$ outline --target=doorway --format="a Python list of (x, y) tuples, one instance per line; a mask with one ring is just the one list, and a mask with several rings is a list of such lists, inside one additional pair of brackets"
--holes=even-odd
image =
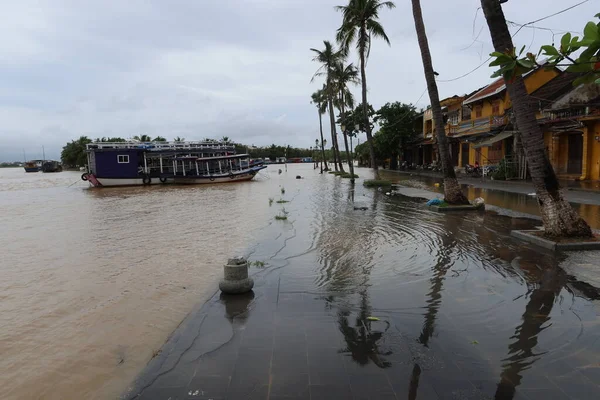
[(583, 145), (583, 134), (569, 134), (568, 137), (568, 150), (567, 173), (570, 174), (582, 174)]
[(461, 165), (463, 167), (464, 167), (469, 164), (469, 156), (470, 144), (468, 143), (462, 143)]

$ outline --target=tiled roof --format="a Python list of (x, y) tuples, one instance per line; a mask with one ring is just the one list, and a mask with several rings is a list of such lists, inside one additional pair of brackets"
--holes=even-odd
[(539, 104), (543, 110), (544, 109), (550, 106), (557, 99), (574, 89), (573, 84), (574, 80), (583, 75), (582, 73), (575, 73), (563, 72), (530, 94), (530, 99), (532, 103)]
[(462, 103), (466, 105), (502, 92), (506, 88), (504, 82), (504, 78), (500, 78), (490, 84), (477, 92), (473, 95), (466, 99), (466, 100)]
[[(506, 88), (503, 77), (498, 79), (482, 89), (478, 91), (473, 95), (466, 99), (463, 103), (465, 105), (472, 103), (503, 92)], [(540, 69), (538, 68), (529, 71), (522, 75), (524, 79), (529, 75)], [(541, 65), (545, 64), (547, 60), (543, 60), (540, 64)], [(557, 67), (556, 71), (560, 71)]]

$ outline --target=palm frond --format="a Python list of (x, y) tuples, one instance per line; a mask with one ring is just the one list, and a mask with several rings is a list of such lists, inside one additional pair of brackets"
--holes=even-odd
[(370, 35), (376, 38), (380, 38), (384, 40), (388, 45), (391, 45), (388, 37), (383, 27), (378, 21), (374, 20), (369, 20), (366, 25), (367, 29), (368, 30)]
[(392, 9), (396, 7), (394, 3), (391, 1), (385, 1), (383, 2), (382, 2), (377, 5), (377, 9), (381, 8), (386, 7), (389, 9)]

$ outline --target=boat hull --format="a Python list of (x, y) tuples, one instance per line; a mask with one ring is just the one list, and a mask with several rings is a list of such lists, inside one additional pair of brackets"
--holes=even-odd
[(188, 185), (226, 183), (231, 183), (251, 180), (255, 177), (257, 172), (267, 167), (265, 166), (258, 166), (245, 171), (232, 174), (228, 174), (208, 176), (174, 176), (160, 178), (156, 177), (150, 178), (103, 178), (88, 174), (84, 174), (87, 180), (92, 186), (99, 187), (134, 186), (143, 186), (169, 184), (183, 184)]
[(24, 166), (25, 172), (29, 173), (34, 172), (39, 172), (40, 170), (40, 168), (38, 167), (25, 167)]
[(174, 178), (174, 183), (179, 184), (200, 184), (223, 183), (229, 183), (243, 181), (248, 181), (254, 178), (255, 175), (250, 173), (241, 174), (230, 176), (210, 177), (178, 177)]

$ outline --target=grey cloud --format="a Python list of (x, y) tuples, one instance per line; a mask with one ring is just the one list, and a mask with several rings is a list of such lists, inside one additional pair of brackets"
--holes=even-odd
[[(321, 82), (309, 83), (317, 67), (308, 48), (321, 46), (324, 39), (332, 40), (342, 17), (332, 9), (344, 0), (172, 0), (87, 0), (24, 1), (5, 3), (0, 21), (0, 159), (21, 159), (23, 148), (33, 156), (43, 146), (56, 157), (64, 143), (83, 134), (93, 137), (112, 136), (132, 136), (140, 133), (194, 139), (226, 135), (238, 141), (261, 145), (274, 143), (311, 147), (318, 134), (316, 110), (310, 103), (310, 94), (321, 86)], [(423, 0), (422, 4), (434, 63), (441, 80), (460, 76), (485, 60), (492, 47), (481, 11), (477, 0)], [(397, 0), (397, 9), (380, 13), (392, 43), (392, 47), (375, 40), (367, 69), (370, 101), (377, 107), (389, 101), (415, 102), (426, 90), (409, 2)], [(563, 5), (549, 5), (540, 9), (538, 0), (512, 0), (504, 5), (507, 17), (518, 22), (527, 22), (561, 9)], [(579, 30), (597, 11), (591, 1), (558, 17), (543, 21), (543, 26), (559, 29)], [(465, 79), (439, 84), (440, 95), (447, 96), (468, 92), (489, 82), (491, 71), (484, 66)], [(524, 29), (515, 38), (516, 42), (537, 47), (552, 40), (550, 32)], [(480, 43), (469, 47), (481, 27)], [(417, 104), (424, 107), (428, 102), (426, 92)], [(325, 118), (324, 132), (330, 132)]]

